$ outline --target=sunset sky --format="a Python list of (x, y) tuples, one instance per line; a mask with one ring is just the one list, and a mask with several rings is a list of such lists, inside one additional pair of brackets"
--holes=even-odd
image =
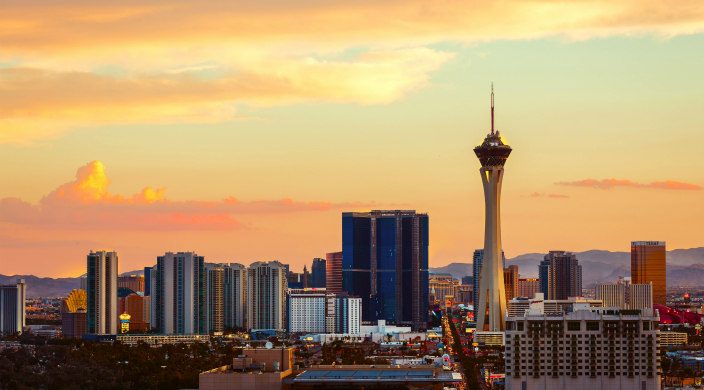
[(326, 253), (341, 250), (341, 212), (380, 209), (412, 209), (430, 214), (430, 266), (470, 260), (473, 250), (483, 246), (484, 203), (478, 161), (472, 150), (489, 131), (489, 97), (491, 81), (496, 89), (496, 125), (513, 151), (506, 166), (502, 200), (502, 239), (507, 258), (529, 252), (600, 250), (628, 251), (630, 240), (665, 240), (669, 249), (704, 246), (704, 4), (700, 1), (400, 1), (132, 1), (4, 1), (0, 7), (0, 253), (0, 273), (74, 277), (85, 272), (86, 255), (92, 248), (117, 250), (121, 272), (153, 265), (164, 251), (195, 251), (211, 262), (250, 262), (277, 259), (297, 270)]

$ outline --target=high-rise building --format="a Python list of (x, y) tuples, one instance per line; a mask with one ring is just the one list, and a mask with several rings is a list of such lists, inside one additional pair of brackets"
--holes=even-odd
[(206, 295), (207, 321), (208, 325), (207, 327), (209, 332), (224, 332), (225, 305), (224, 298), (225, 291), (224, 286), (224, 276), (226, 264), (205, 263), (207, 292)]
[(357, 297), (350, 297), (342, 294), (338, 294), (335, 299), (335, 333), (348, 334), (356, 335), (361, 333), (361, 325), (362, 303), (361, 298)]
[(539, 285), (539, 280), (536, 278), (520, 278), (518, 284), (518, 297), (529, 297), (527, 298), (533, 297), (536, 293), (540, 292)]
[(666, 305), (666, 294), (667, 290), (666, 275), (666, 243), (661, 241), (635, 241), (631, 243), (631, 278), (633, 284), (647, 284), (652, 282), (653, 302), (662, 305)]
[(326, 259), (318, 258), (314, 258), (311, 268), (311, 287), (316, 288), (326, 288)]
[(310, 275), (307, 269), (306, 265), (304, 265), (303, 274), (303, 282), (302, 280), (303, 288), (305, 289), (310, 287)]
[(473, 277), (471, 276), (463, 276), (461, 279), (461, 284), (464, 285), (473, 285)]
[(605, 306), (614, 306), (623, 309), (645, 309), (653, 307), (652, 290), (652, 284), (632, 284), (631, 279), (622, 277), (615, 283), (605, 283), (597, 284), (596, 289), (596, 298), (603, 300)]
[(143, 275), (144, 279), (144, 295), (146, 296), (150, 296), (151, 294), (151, 273), (152, 267), (144, 267)]
[(117, 288), (118, 266), (118, 256), (116, 252), (112, 251), (91, 251), (87, 257), (87, 333), (90, 334), (117, 334), (119, 318)]
[(517, 265), (512, 265), (504, 269), (503, 274), (504, 285), (506, 298), (507, 302), (512, 299), (519, 296), (519, 271)]
[(152, 280), (151, 303), (156, 306), (152, 311), (155, 315), (151, 319), (153, 328), (164, 334), (204, 334), (208, 332), (207, 326), (206, 293), (206, 279), (204, 263), (204, 258), (192, 252), (166, 252), (164, 256), (157, 256), (156, 275)]
[(342, 282), (342, 252), (326, 253), (326, 291), (334, 293), (343, 293)]
[(560, 313), (548, 313), (532, 306), (522, 314), (509, 316), (507, 320), (505, 361), (506, 384), (506, 390), (544, 389), (597, 390), (635, 390), (660, 389), (659, 333), (658, 327), (659, 317), (656, 310), (644, 309), (640, 314), (613, 307), (592, 307), (586, 303), (574, 303), (571, 308)]
[(414, 330), (426, 329), (428, 317), (428, 216), (411, 210), (374, 211), (362, 213), (343, 213), (342, 220), (343, 265), (342, 269), (343, 283), (343, 290), (350, 295), (362, 297), (362, 321), (386, 320), (390, 322), (410, 324)]
[(62, 332), (62, 338), (81, 338), (87, 331), (87, 315), (86, 311), (87, 307), (87, 298), (85, 290), (78, 289), (74, 289), (69, 295), (68, 297), (62, 300), (61, 310)]
[(247, 270), (247, 274), (246, 278), (247, 284), (247, 326), (252, 329), (285, 329), (286, 321), (285, 313), (286, 311), (286, 294), (288, 286), (286, 275), (286, 269), (284, 265), (277, 261), (269, 262), (256, 262), (251, 264)]
[(25, 325), (26, 287), (24, 279), (17, 279), (16, 284), (0, 286), (0, 335), (11, 335), (17, 333), (22, 333)]
[[(290, 289), (287, 298), (288, 310), (287, 312), (288, 324), (287, 328), (290, 333), (328, 333), (330, 328), (334, 329), (334, 324), (329, 324), (329, 322), (334, 321), (334, 315), (330, 316), (328, 314), (330, 306), (334, 310), (335, 298), (335, 294), (326, 292), (322, 290)], [(327, 305), (329, 301), (332, 305)]]
[(130, 320), (129, 331), (146, 331), (150, 329), (150, 315), (151, 311), (150, 298), (143, 295), (143, 293), (132, 293), (126, 296), (118, 298), (119, 312), (121, 314), (130, 314)]
[(480, 274), (480, 284), (478, 292), (479, 308), (477, 326), (477, 331), (502, 332), (505, 328), (505, 318), (506, 300), (503, 279), (503, 269), (500, 218), (500, 196), (505, 164), (512, 150), (510, 146), (504, 144), (499, 132), (494, 130), (494, 94), (492, 85), (491, 104), (491, 133), (486, 136), (482, 144), (473, 149), (481, 164), (480, 175), (483, 183), (485, 203), (485, 227), (484, 250)]
[(541, 292), (545, 295), (546, 299), (557, 300), (567, 299), (569, 297), (573, 297), (582, 296), (582, 268), (574, 254), (563, 251), (550, 251), (541, 262), (539, 266), (539, 283), (541, 288)]
[(145, 288), (145, 280), (144, 276), (138, 275), (131, 275), (127, 276), (118, 276), (117, 283), (118, 288), (126, 288), (131, 290), (134, 292), (144, 292)]
[(455, 288), (459, 286), (459, 282), (453, 278), (451, 274), (429, 274), (429, 288), (430, 292), (429, 297), (429, 303), (433, 305), (439, 305), (444, 306), (447, 298), (455, 298)]
[(246, 309), (247, 297), (247, 270), (244, 265), (236, 263), (230, 263), (230, 265), (224, 268), (224, 324), (225, 328), (238, 328), (242, 329), (247, 327), (247, 313)]

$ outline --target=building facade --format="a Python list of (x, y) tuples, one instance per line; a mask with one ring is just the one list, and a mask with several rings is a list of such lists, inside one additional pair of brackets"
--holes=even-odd
[(209, 332), (223, 332), (225, 327), (225, 307), (224, 296), (225, 292), (224, 285), (224, 276), (226, 264), (220, 264), (206, 263), (205, 267), (207, 286), (206, 300), (207, 322), (207, 328)]
[(439, 305), (444, 306), (447, 298), (452, 298), (454, 302), (456, 288), (459, 286), (459, 281), (453, 278), (451, 274), (429, 274), (429, 288), (430, 292), (429, 297), (429, 303), (432, 305)]
[(518, 282), (518, 297), (529, 297), (527, 298), (533, 297), (536, 293), (540, 292), (539, 281), (537, 278), (521, 278)]
[(343, 293), (342, 280), (342, 259), (343, 253), (341, 252), (326, 253), (326, 291), (334, 293)]
[(550, 251), (541, 262), (539, 266), (539, 282), (542, 292), (547, 299), (561, 300), (570, 297), (575, 297), (582, 296), (582, 268), (574, 254), (563, 251)]
[(269, 262), (256, 262), (251, 264), (247, 270), (246, 280), (247, 284), (247, 327), (253, 329), (285, 329), (286, 323), (286, 294), (288, 287), (285, 266), (276, 260)]
[(531, 308), (522, 316), (508, 317), (507, 322), (505, 359), (506, 363), (506, 390), (543, 389), (598, 390), (639, 390), (660, 388), (660, 375), (658, 315), (655, 310), (632, 311), (611, 307), (596, 308), (583, 304), (575, 304), (569, 312), (558, 314), (549, 314)]
[(225, 328), (232, 328), (247, 329), (247, 270), (244, 265), (237, 263), (230, 263), (228, 267), (224, 267), (224, 322)]
[(311, 268), (311, 283), (310, 287), (315, 288), (326, 288), (326, 259), (318, 258), (314, 258)]
[(0, 286), (0, 335), (11, 335), (17, 333), (22, 333), (26, 323), (25, 317), (26, 303), (26, 285), (24, 279), (18, 279), (15, 285), (4, 285)]
[(398, 323), (408, 323), (415, 329), (427, 329), (429, 288), (428, 275), (428, 216), (411, 210), (376, 210), (364, 213), (342, 213), (342, 236), (343, 246), (342, 267), (343, 289), (347, 294), (362, 298), (363, 321), (376, 321), (381, 319)]
[(605, 306), (612, 306), (619, 307), (623, 309), (648, 309), (653, 307), (652, 287), (652, 283), (644, 284), (632, 284), (630, 278), (620, 278), (616, 283), (605, 283), (597, 284), (596, 289), (596, 298), (602, 300)]
[(118, 270), (118, 256), (116, 252), (112, 251), (91, 251), (87, 257), (87, 278), (86, 282), (87, 308), (87, 333), (92, 334), (113, 334), (117, 333), (119, 319), (118, 306), (117, 286)]
[(132, 290), (133, 292), (137, 292), (144, 293), (145, 291), (145, 277), (141, 275), (131, 275), (127, 276), (118, 276), (117, 283), (117, 288), (126, 288)]
[(519, 271), (517, 265), (511, 265), (503, 269), (503, 274), (504, 286), (506, 297), (507, 302), (512, 299), (519, 296), (519, 291), (518, 293), (519, 285)]
[(652, 286), (653, 302), (662, 305), (666, 305), (667, 286), (666, 279), (666, 243), (662, 241), (633, 241), (631, 244), (631, 279), (633, 284), (647, 284), (652, 282)]
[(154, 307), (151, 327), (163, 334), (203, 334), (208, 333), (207, 322), (206, 297), (206, 280), (204, 258), (192, 252), (166, 252), (164, 256), (157, 256), (156, 274), (155, 280), (152, 280), (151, 303)]

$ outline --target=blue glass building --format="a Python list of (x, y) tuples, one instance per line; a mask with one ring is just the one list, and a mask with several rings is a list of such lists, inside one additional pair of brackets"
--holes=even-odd
[(428, 279), (428, 214), (417, 214), (413, 211), (396, 210), (390, 211), (375, 210), (367, 213), (342, 213), (342, 245), (343, 249), (342, 264), (343, 290), (350, 295), (362, 297), (362, 321), (374, 322), (381, 319), (400, 324), (409, 324), (415, 329), (427, 329), (429, 284)]

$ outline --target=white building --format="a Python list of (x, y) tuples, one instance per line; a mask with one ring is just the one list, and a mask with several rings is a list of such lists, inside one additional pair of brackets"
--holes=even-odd
[(207, 327), (209, 332), (223, 332), (225, 327), (224, 321), (225, 313), (225, 307), (224, 296), (225, 292), (224, 285), (224, 270), (227, 265), (225, 264), (205, 263), (205, 270), (207, 291), (206, 295)]
[(625, 390), (660, 389), (660, 378), (658, 314), (654, 309), (634, 310), (622, 310), (616, 307), (591, 307), (585, 303), (573, 304), (571, 313), (549, 314), (539, 309), (531, 308), (523, 316), (507, 317), (506, 346), (506, 390), (564, 389), (575, 390)]
[(246, 279), (247, 283), (247, 327), (251, 329), (284, 329), (286, 324), (285, 314), (286, 310), (287, 274), (286, 267), (278, 261), (270, 262), (255, 262), (248, 267)]
[(204, 258), (192, 252), (166, 252), (164, 256), (157, 256), (156, 278), (152, 279), (151, 296), (152, 314), (152, 327), (162, 334), (203, 334), (208, 333), (207, 322), (206, 292)]
[(622, 277), (615, 283), (605, 283), (596, 285), (596, 298), (602, 300), (605, 306), (615, 306), (624, 309), (645, 309), (653, 307), (652, 282), (647, 284), (631, 284), (631, 279)]
[(100, 251), (91, 251), (87, 257), (87, 277), (86, 281), (87, 307), (87, 334), (117, 334), (119, 318), (117, 292), (118, 260), (118, 256), (116, 252)]
[(297, 289), (289, 290), (288, 301), (288, 330), (292, 333), (332, 333), (359, 334), (361, 325), (361, 298), (347, 296), (331, 293), (327, 293), (325, 289), (317, 289)]
[(22, 333), (25, 323), (26, 291), (25, 279), (18, 279), (16, 284), (0, 286), (0, 335), (11, 335), (17, 333)]
[(582, 297), (573, 297), (563, 300), (544, 300), (544, 293), (535, 293), (535, 297), (531, 298), (520, 297), (510, 300), (507, 305), (507, 312), (509, 317), (522, 316), (526, 310), (531, 308), (540, 310), (546, 313), (562, 313), (566, 311), (576, 303), (585, 303), (592, 307), (600, 307), (604, 306), (603, 301), (598, 299), (590, 299)]

